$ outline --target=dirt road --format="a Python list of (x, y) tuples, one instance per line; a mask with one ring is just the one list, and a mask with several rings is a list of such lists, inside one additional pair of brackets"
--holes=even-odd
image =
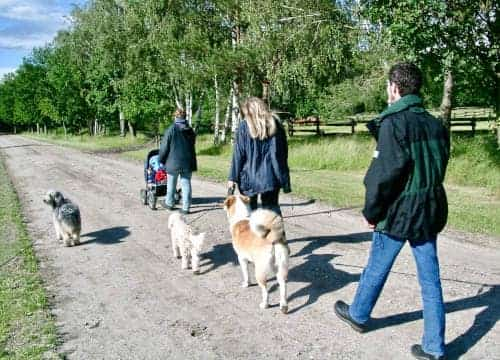
[[(332, 209), (317, 203), (284, 197), (282, 203), (292, 254), (289, 281), (289, 315), (283, 315), (276, 306), (278, 302), (278, 290), (274, 279), (270, 283), (272, 308), (259, 310), (260, 292), (258, 287), (240, 288), (241, 276), (230, 242), (227, 222), (219, 204), (226, 192), (221, 184), (193, 179), (194, 212), (189, 217), (197, 229), (209, 232), (199, 277), (180, 269), (180, 262), (172, 257), (166, 225), (168, 210), (152, 211), (140, 203), (138, 195), (143, 182), (142, 165), (110, 156), (87, 154), (14, 136), (0, 136), (0, 148), (21, 199), (41, 266), (54, 306), (53, 310), (63, 342), (60, 351), (72, 359), (410, 359), (409, 346), (420, 341), (422, 327), (420, 295), (412, 256), (407, 245), (400, 254), (373, 314), (372, 331), (360, 336), (333, 315), (333, 304), (337, 299), (351, 300), (368, 254), (370, 236), (357, 209)], [(500, 251), (456, 241), (445, 233), (438, 241), (447, 314), (446, 336), (450, 358), (479, 359), (500, 359)], [(80, 205), (83, 220), (82, 245), (68, 249), (56, 242), (50, 211), (40, 200), (48, 188), (60, 189)]]

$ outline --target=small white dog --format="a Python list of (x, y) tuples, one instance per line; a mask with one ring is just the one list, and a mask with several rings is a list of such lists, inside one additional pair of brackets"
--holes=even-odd
[(188, 269), (190, 261), (193, 274), (199, 274), (200, 253), (205, 239), (205, 234), (204, 232), (197, 235), (194, 234), (192, 228), (183, 219), (179, 212), (175, 212), (168, 218), (168, 227), (171, 232), (171, 236), (173, 255), (174, 257), (182, 259), (181, 264), (181, 269)]
[(81, 215), (78, 206), (72, 202), (67, 198), (65, 198), (61, 192), (54, 190), (48, 190), (43, 200), (43, 201), (52, 208), (53, 216), (53, 222), (56, 234), (57, 240), (64, 240), (65, 245), (68, 246), (76, 245), (80, 244), (81, 222)]

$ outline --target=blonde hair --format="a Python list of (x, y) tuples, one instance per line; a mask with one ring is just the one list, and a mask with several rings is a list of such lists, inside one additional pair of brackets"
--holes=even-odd
[(266, 104), (262, 99), (255, 97), (249, 97), (241, 104), (240, 109), (242, 114), (248, 125), (250, 136), (254, 139), (259, 138), (257, 139), (263, 140), (274, 135), (275, 135), (277, 129), (276, 120), (276, 115), (269, 110)]
[(177, 108), (174, 113), (174, 117), (183, 118), (185, 118), (186, 114), (185, 110), (181, 109), (182, 108)]

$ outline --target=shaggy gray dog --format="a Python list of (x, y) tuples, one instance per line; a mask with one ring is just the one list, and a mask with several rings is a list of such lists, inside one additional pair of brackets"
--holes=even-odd
[(80, 211), (77, 205), (73, 203), (67, 198), (65, 198), (61, 192), (54, 190), (49, 190), (44, 197), (43, 201), (51, 207), (53, 211), (53, 221), (57, 238), (59, 240), (63, 240), (66, 246), (78, 245), (80, 243), (81, 221)]

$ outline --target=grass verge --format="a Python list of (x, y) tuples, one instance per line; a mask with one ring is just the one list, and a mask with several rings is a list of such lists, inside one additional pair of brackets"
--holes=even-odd
[(19, 202), (9, 178), (2, 159), (0, 158), (0, 210), (0, 359), (59, 359), (56, 350), (57, 338), (55, 325), (49, 311), (49, 306), (46, 293), (40, 276), (38, 272), (38, 264), (23, 219)]
[(38, 135), (29, 133), (24, 133), (23, 136), (34, 139), (46, 141), (50, 143), (74, 148), (85, 151), (100, 152), (116, 152), (125, 151), (129, 149), (139, 148), (146, 145), (150, 140), (142, 134), (139, 134), (135, 137), (127, 136), (123, 137), (115, 136), (100, 136), (78, 135), (70, 135), (66, 136), (59, 134)]

